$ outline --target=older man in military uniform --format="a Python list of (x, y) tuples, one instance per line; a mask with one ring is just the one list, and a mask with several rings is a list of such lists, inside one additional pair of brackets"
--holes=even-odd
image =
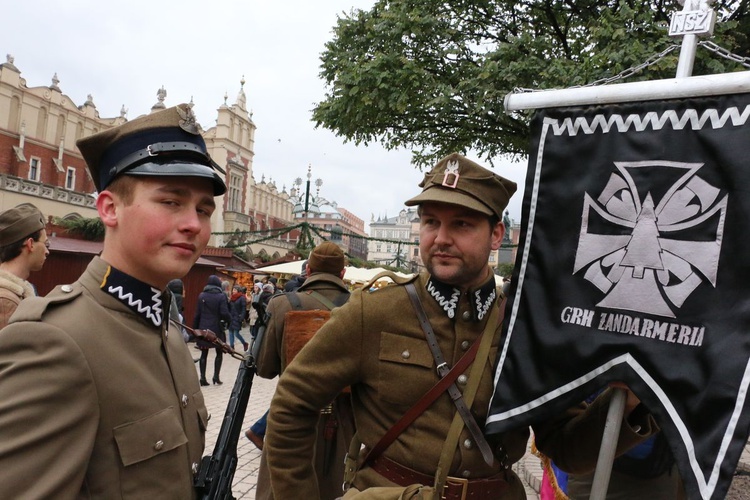
[[(484, 424), (493, 387), (493, 367), (501, 339), (497, 284), (487, 261), (491, 251), (499, 248), (505, 231), (501, 215), (517, 185), (460, 155), (454, 153), (440, 161), (421, 183), (422, 193), (406, 202), (420, 207), (420, 253), (428, 271), (398, 285), (355, 292), (345, 306), (335, 310), (330, 321), (313, 338), (281, 377), (272, 401), (266, 445), (274, 494), (279, 498), (313, 498), (315, 482), (311, 461), (317, 412), (346, 385), (351, 385), (358, 440), (349, 449), (359, 460), (350, 460), (349, 488), (344, 498), (372, 498), (525, 499), (524, 487), (509, 467), (524, 455), (530, 431), (526, 428), (494, 437), (489, 444), (479, 429)], [(606, 413), (599, 410), (607, 403), (601, 400), (585, 410), (576, 407), (553, 421), (534, 427), (538, 445), (559, 463), (578, 468), (594, 467)], [(395, 425), (433, 387), (450, 367), (461, 364), (466, 352), (475, 352), (477, 362), (462, 370), (452, 386), (424, 408), (402, 429)], [(655, 428), (653, 419), (647, 415), (623, 427), (620, 451), (641, 439)], [(413, 305), (410, 293), (417, 297), (421, 315)], [(475, 351), (475, 343), (484, 340)]]
[(105, 228), (104, 248), (75, 283), (58, 286), (46, 297), (24, 300), (0, 336), (0, 465), (4, 491), (16, 498), (144, 498), (183, 499), (195, 496), (192, 479), (203, 452), (208, 417), (192, 359), (178, 328), (168, 322), (172, 297), (166, 289), (168, 281), (186, 275), (210, 239), (210, 219), (215, 207), (214, 196), (225, 193), (225, 185), (207, 151), (189, 105), (181, 105), (138, 118), (123, 125), (77, 141), (98, 190), (97, 209)]

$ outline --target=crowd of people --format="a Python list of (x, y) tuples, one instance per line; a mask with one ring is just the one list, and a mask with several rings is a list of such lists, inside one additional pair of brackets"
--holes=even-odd
[[(256, 338), (258, 376), (279, 379), (268, 413), (245, 434), (262, 450), (257, 498), (386, 499), (525, 499), (524, 487), (510, 466), (525, 454), (530, 428), (522, 428), (500, 435), (484, 435), (482, 428), (493, 391), (493, 368), (502, 337), (503, 289), (488, 264), (489, 253), (500, 247), (506, 230), (502, 217), (516, 184), (457, 153), (442, 159), (423, 178), (420, 192), (405, 204), (418, 207), (420, 222), (419, 248), (426, 270), (406, 279), (391, 274), (392, 286), (365, 286), (350, 293), (342, 279), (346, 256), (336, 244), (324, 241), (311, 252), (300, 276), (284, 293), (273, 278), (253, 283), (252, 291), (211, 275), (198, 297), (191, 329), (213, 331), (222, 342), (248, 350)], [(27, 203), (0, 215), (0, 316), (7, 324), (0, 332), (0, 462), (5, 490), (18, 498), (194, 498), (193, 479), (203, 456), (206, 430), (211, 424), (201, 391), (207, 384), (208, 353), (215, 351), (212, 384), (221, 384), (223, 348), (198, 337), (198, 374), (186, 340), (183, 279), (208, 244), (216, 197), (226, 193), (225, 181), (207, 151), (190, 106), (185, 104), (147, 115), (77, 141), (98, 191), (96, 206), (105, 228), (103, 249), (75, 283), (58, 286), (45, 297), (37, 297), (26, 278), (41, 267), (48, 253), (43, 215)], [(562, 470), (583, 475), (594, 469), (611, 391), (606, 390), (596, 398), (533, 426), (536, 446)], [(657, 434), (656, 421), (629, 391), (616, 453), (622, 455)], [(242, 336), (243, 323), (249, 327), (251, 340)]]

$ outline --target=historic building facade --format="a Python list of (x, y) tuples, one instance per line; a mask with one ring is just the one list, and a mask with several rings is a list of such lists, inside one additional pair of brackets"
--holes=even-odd
[(408, 207), (401, 210), (396, 217), (379, 217), (376, 221), (373, 217), (370, 223), (370, 237), (374, 238), (368, 242), (368, 250), (369, 260), (378, 264), (405, 268), (413, 272), (418, 272), (422, 264), (419, 254), (419, 218), (416, 207)]
[[(91, 95), (82, 105), (77, 105), (61, 90), (56, 73), (48, 86), (29, 86), (9, 54), (5, 63), (0, 64), (0, 211), (30, 201), (51, 218), (92, 218), (98, 216), (95, 205), (96, 188), (76, 144), (78, 139), (121, 124), (128, 120), (124, 105), (117, 117), (101, 117)], [(281, 259), (295, 248), (300, 234), (299, 229), (289, 231), (284, 229), (299, 223), (301, 214), (293, 212), (295, 199), (283, 186), (280, 191), (273, 180), (266, 181), (264, 174), (257, 182), (253, 166), (256, 126), (248, 109), (243, 77), (235, 102), (229, 105), (227, 95), (216, 111), (216, 125), (206, 130), (201, 129), (209, 154), (226, 172), (227, 193), (216, 200), (219, 208), (213, 215), (211, 246), (236, 248), (245, 252), (248, 259), (260, 258), (266, 262)], [(308, 222), (334, 234), (347, 252), (361, 258), (366, 258), (366, 247), (363, 239), (351, 238), (349, 234), (365, 236), (364, 222), (353, 214), (326, 201), (336, 214), (309, 214)], [(164, 110), (167, 91), (163, 87), (157, 91), (157, 101), (148, 112)]]

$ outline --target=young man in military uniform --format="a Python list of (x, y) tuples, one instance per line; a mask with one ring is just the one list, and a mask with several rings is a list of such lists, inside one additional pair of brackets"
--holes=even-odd
[(49, 252), (49, 243), (45, 228), (45, 222), (44, 217), (37, 207), (30, 203), (24, 203), (0, 213), (0, 328), (6, 326), (10, 318), (22, 300), (26, 298), (36, 296), (36, 290), (28, 280), (30, 272), (41, 270)]
[(123, 125), (77, 141), (98, 190), (97, 209), (105, 228), (104, 248), (75, 283), (58, 286), (46, 297), (25, 300), (0, 335), (0, 465), (4, 490), (16, 498), (193, 498), (192, 478), (203, 454), (207, 415), (194, 364), (178, 327), (168, 321), (172, 299), (166, 283), (187, 273), (206, 246), (210, 236), (210, 219), (215, 207), (214, 197), (225, 193), (225, 185), (207, 151), (189, 105), (181, 105), (138, 118)]
[[(505, 232), (501, 215), (517, 185), (456, 153), (442, 159), (421, 183), (422, 192), (405, 204), (420, 206), (420, 252), (427, 271), (408, 281), (369, 292), (367, 287), (354, 293), (346, 305), (335, 310), (330, 320), (306, 346), (280, 378), (271, 406), (266, 444), (273, 488), (276, 498), (314, 498), (315, 480), (311, 462), (314, 430), (319, 410), (346, 386), (351, 386), (358, 441), (365, 445), (361, 453), (356, 441), (349, 451), (358, 457), (345, 498), (525, 499), (524, 487), (509, 467), (524, 455), (529, 436), (528, 427), (486, 439), (481, 434), (493, 388), (493, 367), (501, 339), (501, 322), (489, 318), (499, 318), (497, 284), (487, 260), (491, 251), (499, 248)], [(538, 446), (561, 466), (582, 469), (594, 467), (606, 415), (606, 396), (587, 410), (575, 408), (551, 422), (534, 427)], [(458, 410), (453, 398), (444, 391), (383, 449), (379, 441), (421, 397), (441, 379), (436, 372), (456, 365), (480, 338), (492, 339), (477, 370), (470, 364), (453, 382), (471, 415), (454, 418)], [(642, 439), (654, 429), (653, 418), (647, 416), (622, 428), (619, 452)], [(437, 363), (422, 327), (427, 322), (444, 363)], [(426, 314), (421, 322), (408, 294), (414, 293)], [(442, 449), (450, 434), (455, 445)], [(381, 448), (380, 455), (372, 459), (371, 449)], [(469, 404), (464, 391), (476, 393)], [(437, 475), (442, 482), (431, 491)]]
[[(257, 375), (270, 379), (282, 374), (288, 363), (285, 337), (291, 334), (285, 330), (286, 313), (293, 310), (328, 310), (344, 304), (349, 298), (348, 289), (342, 280), (345, 273), (345, 254), (335, 243), (326, 241), (315, 247), (310, 255), (305, 268), (307, 277), (297, 291), (275, 296), (270, 300), (267, 310), (270, 317), (262, 342), (257, 361)], [(321, 412), (316, 431), (317, 438), (314, 461), (320, 498), (330, 499), (340, 496), (343, 479), (344, 458), (354, 432), (354, 424), (349, 393), (338, 394), (332, 404)], [(268, 466), (264, 450), (259, 470), (256, 500), (268, 500), (274, 498), (269, 480)], [(300, 301), (295, 305), (292, 301), (296, 298)]]

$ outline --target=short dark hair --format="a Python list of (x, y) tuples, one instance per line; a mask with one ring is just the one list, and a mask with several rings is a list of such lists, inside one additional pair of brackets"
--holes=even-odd
[(0, 262), (7, 262), (12, 260), (19, 256), (25, 243), (28, 238), (32, 238), (34, 242), (38, 242), (41, 236), (41, 229), (17, 241), (7, 245), (0, 247)]

